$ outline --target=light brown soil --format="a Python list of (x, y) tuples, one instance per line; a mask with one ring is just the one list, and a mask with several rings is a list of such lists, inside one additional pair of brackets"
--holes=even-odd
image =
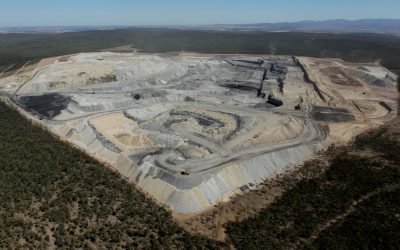
[(57, 60), (60, 62), (67, 62), (71, 56), (72, 55), (66, 55), (61, 57)]
[(133, 148), (146, 146), (151, 144), (150, 140), (144, 135), (142, 134), (137, 134), (131, 133), (133, 134), (123, 133), (119, 133), (114, 136), (114, 137), (122, 143), (122, 144), (133, 147)]
[(126, 46), (121, 46), (105, 49), (99, 51), (103, 52), (107, 52), (124, 53), (136, 53), (138, 49), (134, 48), (134, 45), (124, 45)]
[(362, 86), (359, 81), (358, 81), (354, 78), (350, 76), (342, 69), (338, 67), (329, 67), (321, 69), (321, 72), (327, 75), (330, 79), (332, 83), (341, 85), (354, 86)]
[(43, 59), (38, 63), (37, 68), (38, 69), (39, 69), (49, 65), (53, 64), (57, 61), (59, 57), (53, 57), (49, 58)]

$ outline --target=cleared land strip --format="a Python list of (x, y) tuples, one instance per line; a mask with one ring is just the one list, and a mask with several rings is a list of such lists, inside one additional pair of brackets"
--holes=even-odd
[(312, 244), (312, 242), (316, 240), (322, 232), (328, 230), (336, 224), (339, 223), (352, 213), (356, 211), (359, 205), (372, 197), (384, 192), (392, 192), (397, 190), (400, 188), (400, 184), (388, 184), (386, 185), (368, 193), (364, 195), (360, 198), (359, 199), (352, 202), (352, 204), (344, 213), (340, 214), (326, 222), (320, 225), (318, 225), (313, 234), (307, 239), (306, 240), (302, 239), (301, 242), (302, 243), (298, 242), (294, 244), (296, 248), (299, 247), (304, 244)]

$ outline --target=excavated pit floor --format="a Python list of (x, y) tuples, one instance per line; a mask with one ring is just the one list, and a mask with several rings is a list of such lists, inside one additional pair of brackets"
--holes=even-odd
[(41, 123), (54, 133), (85, 151), (94, 157), (109, 164), (146, 192), (178, 213), (186, 214), (197, 213), (231, 197), (236, 193), (254, 187), (266, 179), (302, 162), (333, 143), (344, 143), (369, 128), (382, 124), (395, 117), (397, 111), (396, 76), (381, 66), (355, 64), (333, 59), (294, 58), (286, 56), (171, 54), (127, 54), (103, 52), (72, 55), (41, 64), (33, 71), (0, 79), (2, 93), (13, 94), (12, 101), (25, 110), (25, 114)]

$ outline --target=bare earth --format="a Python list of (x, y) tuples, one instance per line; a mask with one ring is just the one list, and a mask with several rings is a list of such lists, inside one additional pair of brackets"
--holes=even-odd
[[(220, 240), (224, 239), (223, 224), (255, 213), (278, 197), (287, 186), (304, 177), (306, 171), (294, 167), (310, 159), (333, 144), (345, 144), (360, 133), (391, 121), (397, 115), (397, 76), (379, 65), (350, 63), (335, 59), (298, 58), (289, 56), (241, 55), (169, 54), (141, 54), (135, 53), (114, 53), (108, 52), (80, 54), (43, 60), (33, 69), (0, 79), (0, 90), (5, 94), (9, 94), (14, 103), (24, 110), (25, 115), (41, 124), (53, 133), (115, 169), (145, 192), (169, 208), (176, 214), (176, 218), (191, 231), (196, 231)], [(312, 166), (314, 172), (324, 171)], [(236, 197), (232, 203), (227, 203), (232, 197)], [(258, 186), (268, 180), (264, 187)], [(206, 212), (202, 217), (194, 216)], [(322, 166), (325, 159), (320, 159)], [(224, 216), (213, 216), (217, 213)]]

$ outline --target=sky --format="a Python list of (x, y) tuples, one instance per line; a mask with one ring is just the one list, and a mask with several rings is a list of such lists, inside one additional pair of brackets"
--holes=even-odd
[(379, 18), (393, 18), (400, 19), (400, 0), (271, 0), (135, 0), (0, 0), (0, 27), (15, 26), (59, 26), (82, 25), (190, 25), (213, 24), (236, 24), (296, 21), (305, 20), (348, 19)]

